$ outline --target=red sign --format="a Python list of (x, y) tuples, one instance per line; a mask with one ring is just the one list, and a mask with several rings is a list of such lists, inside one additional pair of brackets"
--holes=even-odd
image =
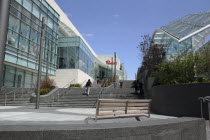
[(112, 65), (116, 64), (117, 66), (117, 61), (116, 63), (112, 62), (111, 63), (108, 59), (106, 62), (106, 64), (111, 64)]

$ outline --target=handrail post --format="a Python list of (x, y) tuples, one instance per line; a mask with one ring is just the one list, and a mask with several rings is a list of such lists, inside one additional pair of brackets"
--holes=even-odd
[(14, 99), (13, 99), (15, 102), (15, 91), (14, 94)]
[(23, 96), (23, 86), (22, 88), (22, 98)]
[(7, 94), (5, 94), (5, 107), (7, 103)]
[(58, 103), (59, 101), (60, 90), (58, 93)]
[(54, 95), (51, 97), (53, 97), (51, 107), (53, 107), (54, 99)]

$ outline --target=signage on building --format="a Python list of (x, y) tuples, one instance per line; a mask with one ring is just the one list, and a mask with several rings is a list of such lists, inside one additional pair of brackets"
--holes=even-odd
[(117, 61), (116, 64), (115, 62), (111, 62), (108, 60), (107, 59), (106, 64), (114, 65), (115, 64), (117, 65)]

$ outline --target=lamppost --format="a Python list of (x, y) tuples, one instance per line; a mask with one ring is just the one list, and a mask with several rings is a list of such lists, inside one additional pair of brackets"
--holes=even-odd
[(37, 82), (37, 86), (36, 101), (36, 107), (34, 108), (39, 109), (40, 97), (40, 85), (41, 81), (42, 67), (42, 61), (43, 49), (45, 34), (45, 17), (43, 17), (42, 20), (42, 24), (41, 37), (41, 41), (39, 51), (40, 49), (39, 54), (39, 64), (38, 71)]
[(3, 85), (3, 75), (4, 67), (5, 51), (7, 35), (7, 28), (9, 20), (9, 14), (10, 0), (0, 0), (0, 7), (1, 5), (0, 14), (0, 92)]
[(114, 88), (116, 88), (116, 52), (114, 52)]

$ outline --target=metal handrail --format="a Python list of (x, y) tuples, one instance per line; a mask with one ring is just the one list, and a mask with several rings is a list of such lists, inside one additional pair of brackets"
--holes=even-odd
[(102, 88), (101, 86), (101, 89), (97, 96), (97, 99), (93, 106), (94, 107), (99, 99), (102, 98), (103, 90), (104, 92), (105, 87)]
[[(57, 94), (57, 98), (55, 98), (55, 95), (53, 95), (51, 101), (52, 101), (51, 106), (52, 108), (53, 106), (53, 104), (56, 99), (59, 103), (59, 100), (60, 96), (64, 97), (64, 93), (69, 90), (71, 89), (70, 85), (73, 81), (75, 85), (75, 79), (74, 79), (71, 81), (67, 84), (61, 88), (60, 88), (55, 92), (59, 93)], [(68, 89), (60, 93), (61, 90), (65, 88), (66, 86), (67, 88)], [(67, 87), (68, 86), (70, 87)]]
[[(24, 87), (21, 87), (17, 88), (7, 93), (5, 93), (5, 107), (7, 105), (7, 101), (8, 95), (13, 93), (14, 94), (13, 101), (17, 100), (16, 99), (16, 92), (20, 90), (21, 88), (21, 95), (22, 93), (21, 97), (23, 97), (23, 93), (25, 93), (23, 91)], [(8, 87), (4, 87), (5, 89)]]
[(81, 85), (83, 88), (85, 86), (82, 86), (87, 80), (84, 80)]

